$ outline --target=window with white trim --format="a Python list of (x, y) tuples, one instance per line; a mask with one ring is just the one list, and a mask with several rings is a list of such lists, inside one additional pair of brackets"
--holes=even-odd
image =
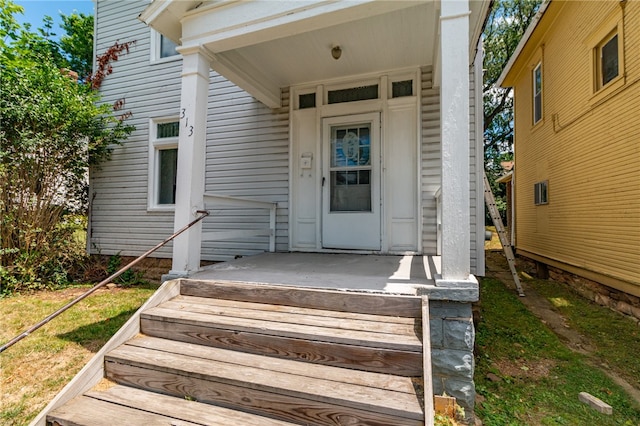
[(548, 181), (542, 181), (534, 184), (534, 205), (541, 205), (548, 204)]
[(155, 62), (161, 62), (179, 59), (180, 56), (176, 49), (177, 45), (171, 40), (158, 32), (154, 30), (151, 30), (151, 60)]
[(168, 119), (152, 119), (150, 125), (150, 141), (149, 156), (150, 160), (149, 169), (149, 209), (156, 210), (172, 209), (175, 205), (176, 189), (179, 122), (177, 118), (172, 118)]
[(533, 89), (533, 125), (537, 124), (542, 118), (542, 75), (541, 62), (536, 65), (533, 71), (532, 75)]

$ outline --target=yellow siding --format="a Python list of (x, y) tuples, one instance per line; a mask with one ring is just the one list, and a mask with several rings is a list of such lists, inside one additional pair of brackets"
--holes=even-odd
[[(527, 58), (519, 58), (509, 74), (514, 78), (515, 101), (515, 187), (517, 248), (541, 256), (624, 281), (624, 289), (640, 296), (640, 1), (628, 1), (624, 13), (625, 78), (621, 87), (605, 96), (594, 92), (592, 79), (593, 67), (593, 52), (589, 43), (598, 27), (621, 10), (618, 1), (564, 2), (553, 1), (538, 28), (544, 34), (537, 34), (533, 42), (541, 41)], [(531, 72), (539, 57), (543, 60), (543, 122), (532, 127), (532, 89)], [(534, 183), (543, 180), (549, 181), (549, 205), (534, 206)]]

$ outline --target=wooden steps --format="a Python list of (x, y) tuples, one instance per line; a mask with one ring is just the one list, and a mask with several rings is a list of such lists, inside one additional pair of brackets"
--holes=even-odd
[(291, 426), (291, 423), (213, 405), (205, 404), (125, 386), (116, 385), (106, 390), (100, 391), (92, 390), (68, 403), (48, 416), (48, 422), (62, 426), (82, 424), (97, 426), (130, 425), (235, 425), (258, 426)]
[(104, 355), (104, 376), (117, 385), (105, 390), (93, 389), (49, 414), (47, 423), (65, 425), (91, 425), (114, 424), (126, 418), (127, 424), (326, 425), (424, 425), (423, 366), (420, 298), (236, 283), (206, 283), (183, 280), (179, 295), (140, 313), (140, 335)]
[(222, 300), (188, 296), (180, 296), (141, 314), (141, 331), (148, 335), (247, 352), (283, 357), (336, 366), (410, 376), (422, 375), (422, 348), (419, 319), (348, 313), (314, 309)]

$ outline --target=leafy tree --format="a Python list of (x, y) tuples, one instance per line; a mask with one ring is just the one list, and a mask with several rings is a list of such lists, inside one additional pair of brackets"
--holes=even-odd
[(109, 158), (111, 147), (119, 143), (129, 135), (134, 128), (115, 115), (112, 105), (100, 103), (99, 95), (89, 83), (79, 83), (68, 71), (60, 68), (60, 57), (47, 38), (47, 27), (33, 33), (29, 26), (21, 27), (13, 16), (23, 10), (8, 0), (0, 0), (0, 182), (2, 189), (0, 193), (0, 294), (12, 291), (41, 288), (68, 282), (67, 271), (77, 256), (83, 254), (69, 250), (77, 224), (69, 219), (68, 212), (82, 212), (86, 201), (87, 175), (89, 166), (96, 166)]
[(68, 68), (78, 73), (81, 78), (85, 78), (90, 75), (92, 71), (93, 55), (93, 33), (94, 21), (92, 15), (77, 14), (76, 13), (69, 15), (61, 14), (62, 22), (62, 28), (66, 33), (60, 37), (60, 48), (67, 56), (68, 64)]
[(495, 0), (484, 30), (484, 44), (485, 54), (483, 66), (484, 70), (483, 96), (484, 106), (484, 134), (485, 168), (495, 196), (498, 207), (503, 211), (506, 207), (504, 188), (494, 182), (504, 172), (499, 162), (513, 159), (513, 97), (511, 88), (504, 89), (495, 86), (499, 77), (516, 48), (521, 38), (538, 11), (542, 0)]

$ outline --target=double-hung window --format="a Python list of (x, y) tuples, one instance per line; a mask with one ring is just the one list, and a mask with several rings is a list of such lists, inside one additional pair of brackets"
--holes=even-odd
[(176, 192), (177, 166), (179, 123), (178, 119), (157, 119), (151, 121), (150, 142), (149, 156), (150, 160), (149, 169), (149, 209), (154, 210), (160, 210), (171, 209), (175, 206)]
[(625, 60), (624, 8), (611, 6), (612, 11), (603, 21), (596, 25), (594, 29), (584, 42), (592, 50), (592, 88), (594, 96), (591, 102), (598, 102), (613, 92), (625, 85)]
[(542, 70), (541, 63), (538, 63), (534, 69), (532, 74), (533, 88), (533, 125), (537, 124), (542, 118)]

